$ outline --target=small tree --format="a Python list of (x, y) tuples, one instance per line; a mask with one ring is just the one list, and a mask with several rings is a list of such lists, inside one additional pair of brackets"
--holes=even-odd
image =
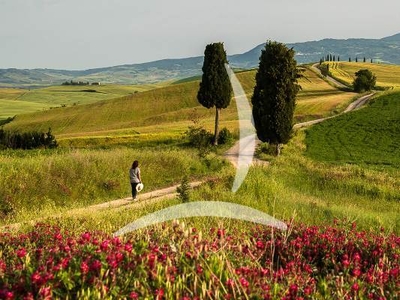
[(375, 86), (376, 82), (376, 77), (370, 70), (366, 69), (362, 69), (355, 73), (356, 78), (355, 79), (353, 83), (353, 87), (355, 92), (359, 92), (359, 93), (372, 90)]
[(190, 201), (190, 185), (189, 180), (187, 175), (185, 175), (182, 180), (181, 183), (181, 185), (177, 187), (177, 190), (178, 196), (183, 203), (186, 203)]
[(295, 50), (287, 48), (284, 44), (276, 42), (269, 41), (265, 46), (261, 53), (258, 71), (256, 75), (256, 83), (252, 99), (253, 108), (252, 109), (255, 126), (258, 138), (262, 141), (276, 146), (276, 154), (279, 155), (281, 144), (287, 143), (291, 137), (293, 125), (293, 118), (296, 96), (301, 87), (297, 83), (297, 79), (301, 77), (294, 56)]
[(226, 53), (222, 43), (214, 43), (206, 46), (202, 71), (203, 71), (202, 80), (198, 91), (197, 98), (200, 104), (207, 108), (211, 108), (215, 106), (216, 110), (215, 121), (215, 128), (213, 141), (214, 145), (218, 145), (219, 125), (219, 120), (221, 109), (227, 107), (230, 103), (232, 93), (232, 89), (229, 78), (224, 65), (227, 63)]

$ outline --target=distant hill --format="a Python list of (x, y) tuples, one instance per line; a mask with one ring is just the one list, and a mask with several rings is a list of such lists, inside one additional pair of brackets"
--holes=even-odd
[[(153, 83), (170, 80), (174, 80), (201, 75), (203, 56), (178, 59), (165, 59), (146, 63), (125, 65), (76, 71), (47, 69), (0, 69), (0, 87), (29, 87), (54, 85), (71, 80), (77, 81), (125, 84), (136, 84)], [(315, 41), (287, 44), (288, 47), (292, 47), (296, 52), (296, 59), (299, 64), (316, 62), (328, 54), (334, 55), (342, 60), (347, 61), (350, 56), (354, 62), (356, 57), (361, 58), (372, 59), (376, 62), (395, 64), (400, 64), (400, 33), (395, 35), (379, 39), (326, 39)], [(265, 44), (260, 44), (246, 53), (227, 56), (231, 66), (235, 68), (246, 69), (257, 67), (261, 50)]]

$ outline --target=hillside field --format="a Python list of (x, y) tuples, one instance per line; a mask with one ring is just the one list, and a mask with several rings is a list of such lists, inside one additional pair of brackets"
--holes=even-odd
[[(99, 97), (105, 97), (105, 95), (94, 93), (84, 93), (88, 98), (92, 94), (96, 94), (89, 104), (54, 108), (49, 111), (18, 115), (12, 123), (6, 125), (4, 129), (17, 130), (36, 130), (43, 131), (51, 127), (53, 132), (60, 141), (64, 140), (69, 145), (82, 145), (84, 137), (90, 137), (91, 141), (86, 142), (92, 145), (95, 137), (99, 139), (100, 143), (107, 138), (110, 143), (116, 142), (109, 138), (118, 138), (117, 144), (124, 141), (143, 140), (162, 138), (164, 134), (173, 139), (172, 132), (177, 140), (185, 130), (195, 122), (200, 120), (205, 128), (212, 130), (215, 113), (213, 109), (207, 110), (198, 103), (196, 97), (199, 83), (198, 79), (187, 82), (163, 87), (105, 101), (99, 101)], [(296, 122), (335, 114), (342, 109), (355, 97), (355, 93), (338, 91), (309, 70), (305, 69), (304, 76), (299, 83), (303, 88), (299, 94), (295, 115)], [(237, 113), (234, 101), (232, 101), (230, 106), (222, 111), (221, 118), (221, 127), (226, 127), (233, 131), (238, 130)], [(238, 72), (237, 75), (250, 101), (255, 82), (255, 71)], [(63, 103), (62, 93), (54, 98), (57, 103)], [(50, 105), (49, 101), (43, 101), (46, 105)], [(40, 94), (40, 89), (36, 93)]]
[(398, 65), (382, 64), (372, 63), (368, 62), (329, 62), (330, 69), (329, 69), (332, 74), (332, 76), (344, 82), (350, 86), (354, 81), (356, 72), (362, 69), (368, 69), (377, 77), (376, 86), (387, 88), (400, 88), (400, 66)]
[(42, 111), (60, 107), (65, 107), (88, 104), (103, 100), (107, 100), (148, 90), (163, 86), (167, 83), (156, 85), (106, 85), (94, 86), (90, 85), (84, 86), (53, 86), (44, 88), (32, 89), (22, 89), (0, 88), (0, 120), (19, 115), (38, 111)]
[(368, 109), (362, 109), (358, 111), (345, 114), (334, 119), (327, 120), (310, 128), (307, 132), (307, 155), (316, 160), (336, 163), (363, 164), (380, 167), (389, 166), (393, 168), (400, 168), (400, 93), (395, 93), (382, 96), (376, 99), (368, 104)]

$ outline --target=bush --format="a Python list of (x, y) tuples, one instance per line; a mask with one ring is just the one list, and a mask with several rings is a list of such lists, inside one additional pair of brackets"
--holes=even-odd
[(48, 133), (38, 132), (34, 131), (21, 133), (17, 132), (11, 132), (0, 129), (0, 149), (30, 149), (43, 148), (41, 147), (48, 148), (56, 148), (58, 145), (54, 135), (53, 136), (50, 127)]
[(195, 147), (199, 150), (199, 155), (200, 157), (204, 157), (211, 151), (211, 147), (213, 139), (213, 134), (201, 127), (191, 126), (186, 133), (187, 139), (189, 140), (189, 144)]
[(270, 143), (264, 142), (266, 143), (262, 143), (257, 147), (256, 151), (256, 155), (261, 158), (261, 157), (265, 155), (272, 156), (276, 156), (277, 154), (277, 150), (276, 145), (268, 144)]
[(230, 142), (233, 138), (232, 134), (225, 126), (220, 132), (218, 138), (218, 144), (226, 144)]
[(371, 90), (375, 87), (376, 81), (376, 77), (370, 70), (366, 69), (362, 69), (355, 73), (356, 77), (353, 83), (354, 91), (360, 93)]

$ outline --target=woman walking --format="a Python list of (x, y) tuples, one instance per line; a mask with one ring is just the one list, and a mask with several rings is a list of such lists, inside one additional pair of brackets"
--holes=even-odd
[(130, 177), (130, 181), (132, 190), (132, 200), (136, 200), (137, 192), (136, 188), (139, 183), (141, 183), (140, 171), (139, 167), (139, 163), (136, 159), (133, 163), (131, 168), (129, 172)]

